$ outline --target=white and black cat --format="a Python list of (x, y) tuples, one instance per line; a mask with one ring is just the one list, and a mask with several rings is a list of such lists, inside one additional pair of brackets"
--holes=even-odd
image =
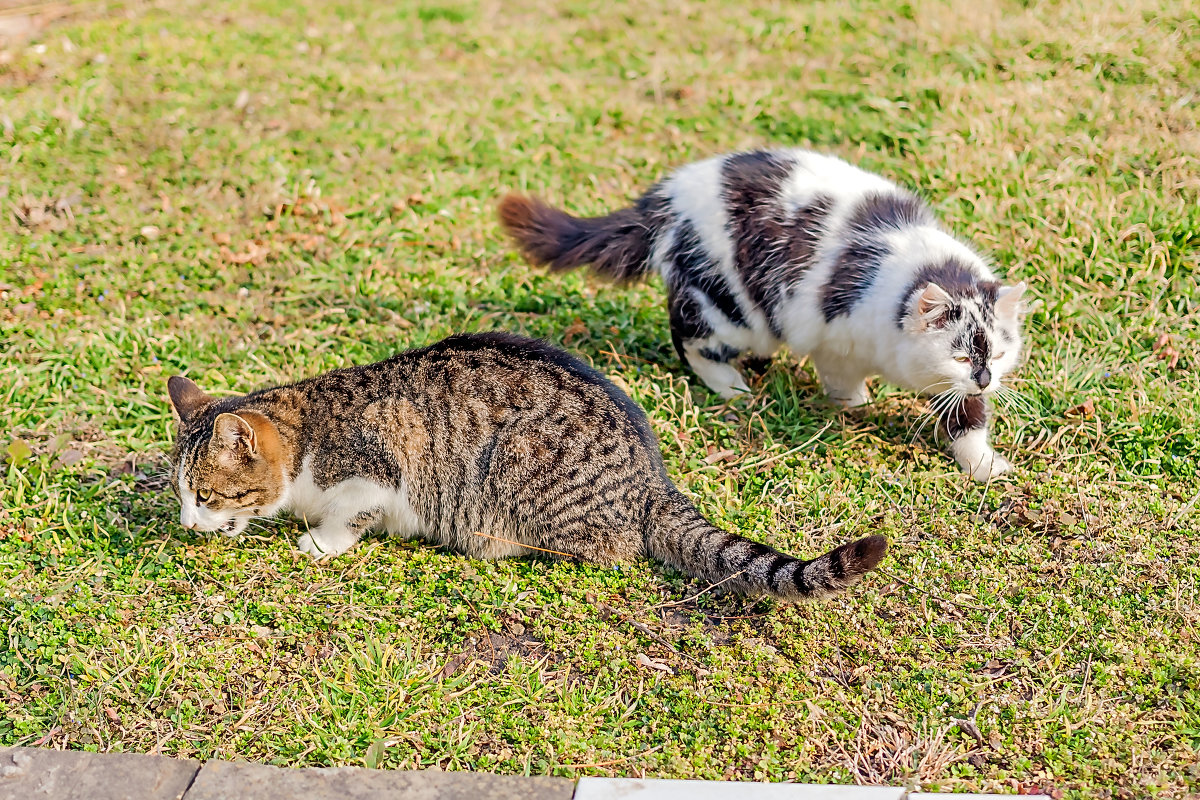
[(749, 389), (735, 363), (743, 354), (766, 359), (785, 343), (799, 356), (810, 355), (828, 395), (848, 407), (870, 402), (865, 380), (874, 374), (913, 391), (930, 394), (959, 466), (977, 480), (987, 481), (1012, 468), (988, 443), (988, 399), (1020, 358), (1023, 283), (1003, 287), (976, 252), (940, 227), (926, 205), (912, 193), (834, 157), (798, 149), (729, 154), (682, 167), (649, 190), (634, 206), (599, 218), (578, 218), (532, 199), (511, 194), (500, 203), (501, 221), (530, 261), (559, 271), (590, 264), (596, 272), (623, 281), (656, 271), (668, 289), (671, 334), (679, 355), (713, 391), (727, 398)]

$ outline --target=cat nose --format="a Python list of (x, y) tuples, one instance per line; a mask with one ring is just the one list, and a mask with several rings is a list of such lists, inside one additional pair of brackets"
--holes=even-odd
[(973, 379), (981, 390), (986, 388), (991, 382), (992, 378), (989, 368), (983, 367), (974, 374)]

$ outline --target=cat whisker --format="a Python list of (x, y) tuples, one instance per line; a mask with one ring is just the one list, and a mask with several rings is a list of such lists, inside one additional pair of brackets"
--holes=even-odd
[[(966, 399), (967, 394), (960, 390), (952, 388), (943, 393), (941, 397), (943, 398), (938, 404), (930, 418), (936, 417), (940, 422), (949, 411)], [(940, 427), (935, 427), (934, 432), (935, 441), (937, 441), (940, 431)]]
[(1003, 386), (1006, 396), (1024, 404), (1024, 406), (1032, 412), (1044, 412), (1044, 406), (1035, 398), (1011, 386)]
[(928, 400), (926, 407), (910, 425), (905, 435), (905, 439), (910, 443), (914, 442), (918, 438), (931, 417), (936, 415), (933, 409), (945, 393), (944, 391), (935, 395)]
[(954, 388), (949, 388), (931, 397), (928, 403), (928, 411), (924, 412), (910, 427), (906, 435), (907, 440), (911, 443), (916, 441), (931, 420), (938, 419), (956, 402), (961, 401), (963, 394)]
[(1000, 386), (995, 393), (997, 403), (1007, 409), (1032, 416), (1038, 415), (1042, 410), (1035, 402), (1023, 394), (1007, 386)]

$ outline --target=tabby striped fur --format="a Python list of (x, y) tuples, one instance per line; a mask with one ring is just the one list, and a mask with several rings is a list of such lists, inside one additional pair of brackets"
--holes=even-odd
[(371, 529), (425, 539), (473, 557), (496, 558), (548, 551), (606, 565), (646, 555), (728, 590), (792, 600), (819, 597), (852, 585), (881, 561), (887, 546), (882, 536), (866, 537), (807, 562), (713, 527), (668, 478), (647, 417), (631, 399), (594, 369), (545, 343), (500, 333), (453, 336), (427, 348), (405, 352), (379, 363), (334, 371), (296, 384), (236, 397), (211, 398), (185, 377), (172, 377), (167, 387), (180, 424), (172, 460), (184, 527), (238, 535), (252, 518), (290, 511), (310, 523), (298, 546), (314, 557), (339, 555)]

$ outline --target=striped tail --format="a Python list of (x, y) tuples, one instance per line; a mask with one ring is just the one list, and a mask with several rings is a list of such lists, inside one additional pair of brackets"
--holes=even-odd
[(622, 209), (606, 216), (591, 218), (579, 218), (549, 206), (534, 198), (511, 194), (503, 198), (498, 209), (502, 225), (515, 240), (526, 259), (538, 266), (547, 266), (553, 271), (563, 271), (590, 264), (597, 273), (618, 281), (627, 281), (642, 277), (649, 271), (654, 231), (641, 202), (637, 207)]
[(653, 507), (645, 535), (646, 549), (653, 558), (693, 576), (720, 585), (723, 589), (751, 595), (769, 595), (787, 602), (825, 597), (856, 584), (868, 572), (876, 568), (886, 553), (888, 541), (882, 536), (870, 536), (839, 547), (817, 558), (805, 561), (781, 553), (770, 547), (718, 529), (699, 513), (689, 499), (671, 486)]

